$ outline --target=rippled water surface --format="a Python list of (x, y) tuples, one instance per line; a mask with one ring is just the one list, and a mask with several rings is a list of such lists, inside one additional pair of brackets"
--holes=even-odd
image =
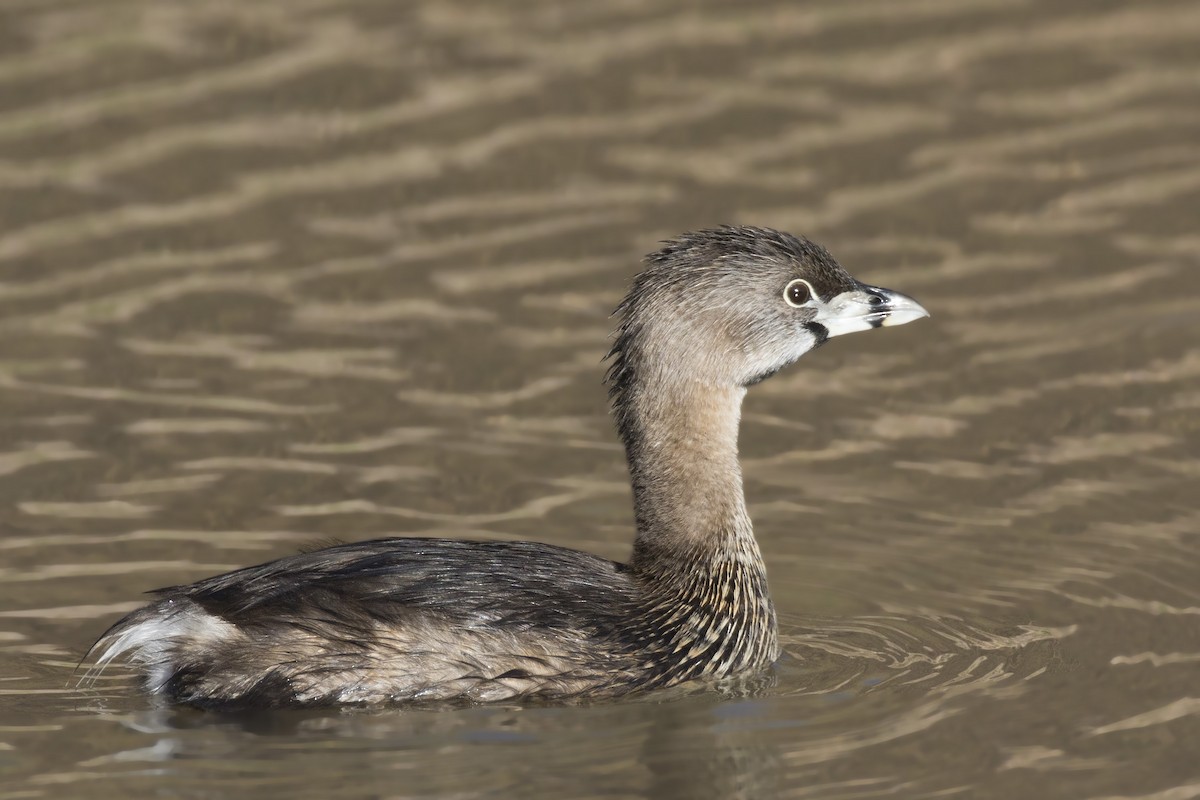
[[(751, 797), (1200, 798), (1200, 232), (1200, 5), (1193, 2), (894, 0), (694, 4), (324, 0), (194, 2), (9, 0), (0, 18), (0, 797)], [(599, 386), (610, 313), (642, 254), (667, 235), (724, 221), (773, 225), (820, 239), (860, 278), (912, 293), (934, 312), (929, 322), (838, 341), (750, 392), (742, 436), (747, 492), (783, 623), (787, 654), (764, 695), (737, 700), (710, 696), (587, 707), (221, 717), (152, 707), (117, 670), (90, 691), (75, 689), (71, 671), (92, 638), (150, 589), (285, 554), (319, 540), (414, 533), (542, 540), (624, 559), (632, 529), (626, 475)]]

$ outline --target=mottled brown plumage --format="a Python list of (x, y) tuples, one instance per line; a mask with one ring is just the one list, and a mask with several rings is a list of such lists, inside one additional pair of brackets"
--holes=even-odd
[(780, 653), (764, 565), (745, 506), (736, 448), (740, 407), (746, 388), (781, 369), (835, 334), (913, 320), (926, 313), (910, 298), (856, 282), (822, 247), (801, 238), (762, 228), (728, 227), (684, 235), (650, 256), (619, 309), (620, 324), (608, 374), (614, 417), (628, 456), (638, 531), (629, 565), (546, 544), (395, 538), (344, 545), (286, 558), (158, 592), (158, 600), (118, 621), (93, 647), (98, 669), (122, 655), (143, 667), (146, 689), (176, 701), (210, 708), (463, 700), (483, 702), (528, 697), (551, 699), (618, 697), (630, 692), (755, 674), (769, 667)]

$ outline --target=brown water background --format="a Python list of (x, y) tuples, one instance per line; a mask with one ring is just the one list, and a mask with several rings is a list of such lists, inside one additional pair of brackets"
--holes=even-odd
[[(6, 0), (0, 21), (0, 797), (387, 797), (1198, 798), (1200, 788), (1200, 3), (964, 0), (771, 3), (232, 0), (221, 2)], [(83, 648), (146, 590), (282, 555), (321, 539), (407, 534), (536, 539), (624, 559), (632, 533), (627, 481), (600, 387), (609, 316), (640, 256), (667, 235), (727, 221), (777, 226), (821, 240), (860, 278), (914, 294), (934, 313), (928, 322), (839, 340), (750, 392), (741, 439), (748, 495), (782, 620), (787, 654), (765, 695), (561, 708), (267, 715), (237, 719), (153, 708), (118, 670), (85, 692), (70, 677)]]

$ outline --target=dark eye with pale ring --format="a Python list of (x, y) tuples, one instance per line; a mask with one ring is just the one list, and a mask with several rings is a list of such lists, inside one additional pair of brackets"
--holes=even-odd
[(878, 306), (884, 303), (884, 299), (878, 295), (872, 294), (868, 296), (868, 301), (869, 305), (874, 306)]
[(797, 307), (801, 306), (808, 302), (812, 296), (812, 290), (810, 285), (805, 281), (801, 279), (797, 279), (790, 282), (785, 289), (784, 296), (789, 305)]

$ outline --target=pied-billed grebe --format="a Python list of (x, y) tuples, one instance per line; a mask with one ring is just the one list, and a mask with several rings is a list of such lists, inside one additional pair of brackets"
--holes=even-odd
[(745, 505), (736, 445), (741, 405), (747, 387), (777, 372), (834, 335), (915, 321), (928, 313), (908, 296), (856, 282), (822, 247), (805, 239), (759, 227), (725, 227), (683, 235), (649, 256), (617, 312), (620, 323), (608, 373), (613, 412), (627, 452), (637, 528), (630, 564), (617, 563), (586, 553), (538, 543), (393, 538), (329, 547), (160, 591), (156, 601), (116, 622), (93, 647), (97, 670), (121, 656), (143, 667), (146, 689), (175, 701), (205, 707), (266, 707), (444, 700), (495, 701), (526, 697), (553, 699), (610, 697), (697, 680), (719, 680), (766, 669), (780, 653), (764, 565)]

